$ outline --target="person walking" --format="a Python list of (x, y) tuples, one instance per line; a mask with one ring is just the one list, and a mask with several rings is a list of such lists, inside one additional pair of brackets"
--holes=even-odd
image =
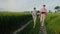
[(44, 6), (39, 10), (40, 12), (40, 25), (43, 26), (44, 26), (44, 22), (46, 15), (47, 12), (46, 5), (42, 5)]
[(33, 28), (37, 27), (36, 26), (36, 22), (37, 14), (36, 7), (34, 7), (32, 12), (32, 16), (34, 21), (34, 25)]

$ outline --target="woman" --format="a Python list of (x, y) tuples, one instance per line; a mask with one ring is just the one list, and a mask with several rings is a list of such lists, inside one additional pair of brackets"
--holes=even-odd
[(33, 16), (34, 24), (33, 28), (37, 27), (36, 26), (36, 19), (37, 15), (35, 14), (37, 14), (35, 6), (33, 9), (32, 16)]
[(44, 22), (46, 15), (47, 11), (45, 7), (46, 7), (46, 5), (42, 5), (44, 6), (40, 9), (40, 25), (43, 26), (44, 26)]

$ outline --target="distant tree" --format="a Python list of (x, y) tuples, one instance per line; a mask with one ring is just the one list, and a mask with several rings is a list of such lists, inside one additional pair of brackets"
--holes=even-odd
[(60, 6), (57, 6), (53, 9), (60, 9)]
[(55, 14), (57, 10), (58, 12), (60, 10), (60, 6), (57, 6), (53, 9), (55, 9)]
[(50, 13), (52, 13), (50, 9), (49, 12)]
[(56, 10), (55, 13), (57, 12)]
[(50, 9), (49, 12), (50, 13), (51, 13)]

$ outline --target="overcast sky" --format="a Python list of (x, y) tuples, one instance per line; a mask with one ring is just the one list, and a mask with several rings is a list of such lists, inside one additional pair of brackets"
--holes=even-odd
[(34, 8), (32, 7), (36, 7), (38, 11), (42, 6), (44, 4), (45, 4), (47, 9), (48, 10), (52, 10), (53, 11), (55, 6), (60, 6), (60, 0), (0, 0), (0, 11), (30, 11)]

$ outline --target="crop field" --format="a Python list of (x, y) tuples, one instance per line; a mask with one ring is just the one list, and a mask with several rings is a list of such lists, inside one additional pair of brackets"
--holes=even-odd
[[(60, 34), (60, 13), (47, 13), (45, 21), (46, 31), (47, 29), (47, 34)], [(33, 21), (24, 29), (20, 32), (16, 33), (19, 34), (38, 34), (40, 30), (40, 22), (39, 15), (37, 18), (36, 27), (37, 28), (33, 29)]]
[[(11, 34), (16, 30), (25, 24), (30, 20), (32, 20), (32, 18), (31, 13), (27, 12), (0, 12), (0, 34)], [(28, 17), (29, 17), (29, 18), (28, 19)]]
[[(33, 29), (33, 21), (31, 13), (27, 12), (0, 12), (0, 34), (11, 34), (16, 30), (20, 28), (21, 26), (25, 25), (28, 21), (32, 20), (32, 22), (24, 29), (20, 32), (17, 32), (17, 34), (38, 34), (40, 30), (40, 17), (38, 15), (36, 22), (36, 27), (37, 28)], [(47, 34), (60, 34), (60, 13), (47, 13), (45, 21), (46, 31), (47, 29)]]
[(60, 13), (53, 13), (51, 14), (47, 14), (45, 21), (47, 32), (49, 34), (60, 34)]

